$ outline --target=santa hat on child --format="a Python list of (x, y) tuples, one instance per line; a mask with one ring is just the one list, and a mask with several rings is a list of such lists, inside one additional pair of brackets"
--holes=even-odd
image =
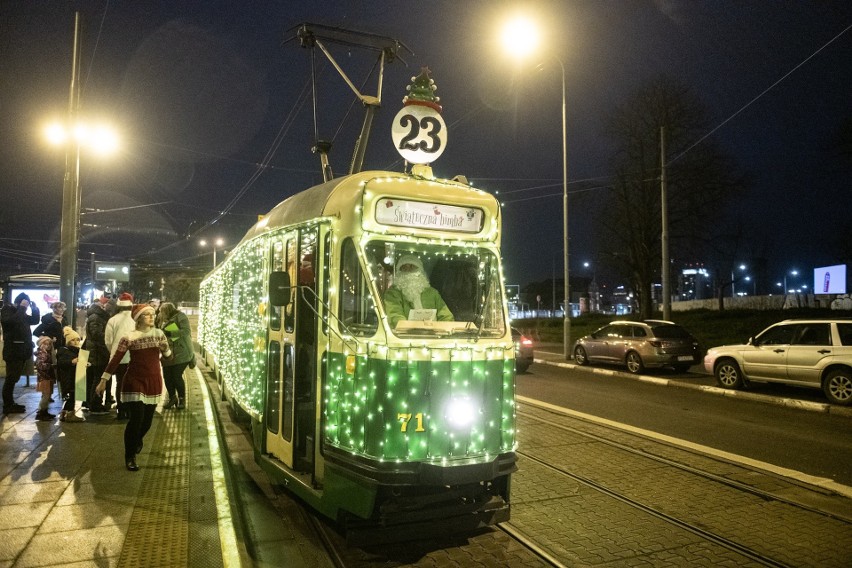
[(132, 306), (131, 315), (134, 321), (138, 321), (140, 316), (147, 311), (150, 311), (151, 315), (155, 313), (155, 310), (150, 305), (146, 304), (136, 304)]
[(133, 297), (130, 293), (124, 292), (119, 297), (117, 302), (117, 306), (122, 307), (131, 307), (134, 301)]
[(81, 339), (81, 337), (73, 328), (69, 326), (65, 326), (63, 329), (63, 334), (66, 345), (72, 341)]

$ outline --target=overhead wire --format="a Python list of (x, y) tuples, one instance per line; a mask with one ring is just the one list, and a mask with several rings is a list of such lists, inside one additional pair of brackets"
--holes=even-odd
[[(698, 146), (708, 138), (778, 85), (847, 32), (852, 28), (851, 24), (821, 46), (777, 80), (728, 117), (668, 161), (665, 165), (670, 165)], [(562, 196), (562, 192), (543, 195), (502, 201), (502, 203), (514, 203)], [(535, 190), (557, 185), (553, 184), (505, 191), (500, 191), (501, 195)], [(612, 189), (614, 185), (602, 185), (568, 192), (570, 194), (602, 189)], [(572, 180), (568, 182), (569, 185), (583, 181), (591, 181), (597, 179), (605, 179), (605, 176), (583, 180)], [(499, 181), (505, 181), (498, 178), (474, 178), (472, 179), (484, 180), (489, 179)], [(655, 180), (644, 179), (640, 182), (654, 181)]]
[(838, 39), (852, 28), (852, 23), (811, 54), (776, 81), (711, 130), (701, 137), (695, 142), (680, 153), (667, 162), (668, 165), (676, 161), (692, 150), (734, 118), (786, 79), (827, 47)]
[(296, 102), (291, 108), (281, 125), (276, 135), (261, 161), (237, 193), (228, 204), (200, 227), (195, 229), (180, 241), (176, 241), (152, 251), (139, 255), (138, 258), (143, 258), (150, 255), (157, 254), (174, 247), (215, 224), (227, 214), (254, 184), (266, 170), (270, 160), (274, 157), (289, 130), (295, 122), (295, 117), (304, 105), (306, 101), (306, 94), (310, 86), (310, 78), (303, 87)]
[(96, 36), (95, 43), (89, 63), (89, 67), (86, 76), (86, 78), (81, 88), (80, 100), (85, 100), (82, 94), (88, 84), (94, 64), (95, 57), (99, 43), (100, 38), (102, 35), (104, 25), (107, 14), (109, 8), (110, 0), (106, 0), (97, 35)]

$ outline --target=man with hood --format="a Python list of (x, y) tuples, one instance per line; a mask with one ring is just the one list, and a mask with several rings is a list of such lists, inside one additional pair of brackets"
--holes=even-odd
[(425, 275), (422, 261), (414, 255), (402, 255), (397, 263), (393, 284), (384, 294), (385, 307), (391, 328), (395, 328), (399, 321), (408, 319), (409, 312), (413, 309), (436, 309), (436, 321), (454, 321), (454, 316), (437, 290), (430, 286), (429, 278)]
[[(14, 402), (14, 388), (22, 375), (27, 361), (32, 360), (34, 347), (31, 326), (40, 323), (40, 313), (38, 308), (24, 292), (15, 297), (13, 304), (4, 304), (0, 317), (4, 339), (3, 356), (6, 366), (6, 375), (3, 387), (3, 414), (22, 413), (26, 411), (25, 407)], [(29, 309), (31, 315), (26, 315)]]

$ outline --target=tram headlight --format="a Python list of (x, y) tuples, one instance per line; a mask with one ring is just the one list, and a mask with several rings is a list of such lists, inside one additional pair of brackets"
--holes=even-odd
[(462, 429), (468, 427), (473, 423), (476, 413), (476, 408), (472, 401), (468, 398), (454, 398), (448, 404), (446, 408), (445, 415), (447, 421), (450, 426), (457, 429)]

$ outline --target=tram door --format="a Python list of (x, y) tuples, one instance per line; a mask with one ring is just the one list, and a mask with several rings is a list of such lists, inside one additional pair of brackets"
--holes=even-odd
[[(267, 432), (266, 441), (266, 451), (289, 467), (293, 468), (294, 394), (294, 365), (293, 336), (295, 321), (295, 299), (297, 290), (293, 288), (288, 303), (283, 306), (270, 306), (268, 311), (267, 352), (268, 357), (264, 417)], [(296, 253), (298, 233), (292, 232), (277, 238), (272, 242), (269, 253), (269, 267), (271, 271), (285, 271), (289, 273), (291, 282), (295, 281), (296, 269)]]
[(287, 233), (273, 243), (270, 252), (270, 268), (274, 271), (287, 271), (293, 284), (289, 303), (279, 307), (271, 306), (269, 311), (268, 336), (267, 394), (265, 416), (268, 452), (296, 471), (309, 472), (313, 471), (316, 414), (317, 296), (316, 256), (317, 248), (317, 230), (313, 228)]
[(294, 376), (295, 402), (294, 467), (297, 471), (313, 472), (314, 459), (317, 395), (317, 330), (318, 320), (317, 313), (318, 305), (317, 290), (317, 241), (318, 233), (316, 228), (300, 230), (298, 257), (299, 261), (298, 276), (298, 290), (296, 296), (296, 320), (294, 338), (294, 353), (295, 357)]

